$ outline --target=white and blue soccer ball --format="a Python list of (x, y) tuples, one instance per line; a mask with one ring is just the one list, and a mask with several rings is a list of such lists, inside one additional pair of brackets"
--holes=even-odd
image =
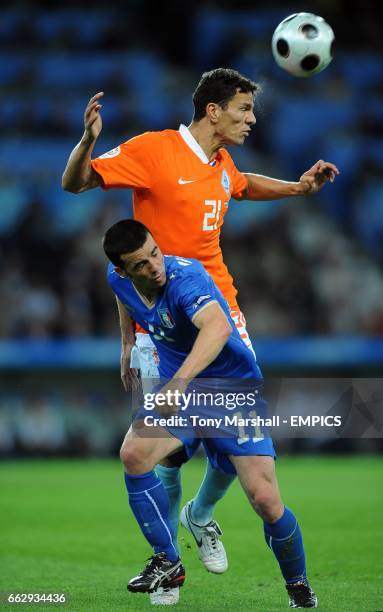
[(298, 77), (307, 77), (320, 72), (329, 65), (333, 57), (334, 32), (328, 23), (321, 17), (311, 13), (301, 12), (286, 17), (275, 29), (272, 39), (272, 50), (274, 58), (278, 65), (292, 75)]

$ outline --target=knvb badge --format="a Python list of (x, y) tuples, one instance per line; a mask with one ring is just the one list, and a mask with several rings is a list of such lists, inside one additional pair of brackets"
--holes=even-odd
[(99, 159), (113, 158), (119, 155), (121, 150), (119, 145), (109, 151), (99, 156)]
[(169, 311), (166, 309), (158, 309), (158, 313), (160, 318), (163, 325), (168, 328), (171, 329), (173, 328), (175, 324), (171, 316)]
[(227, 170), (223, 170), (221, 179), (221, 183), (226, 193), (226, 194), (230, 196), (230, 180), (229, 176), (226, 171)]

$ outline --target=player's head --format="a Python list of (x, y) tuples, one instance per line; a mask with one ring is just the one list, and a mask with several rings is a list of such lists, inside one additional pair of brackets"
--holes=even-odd
[(136, 220), (128, 219), (119, 221), (110, 227), (104, 235), (102, 242), (105, 254), (115, 266), (116, 272), (122, 276), (127, 277), (144, 290), (158, 289), (166, 283), (166, 274), (163, 255), (150, 232), (143, 224)]
[(226, 144), (242, 145), (252, 126), (256, 121), (253, 110), (254, 106), (254, 97), (261, 87), (235, 70), (226, 68), (219, 68), (204, 73), (201, 78), (193, 94), (194, 113), (193, 122), (198, 122), (205, 119), (213, 126), (216, 133)]

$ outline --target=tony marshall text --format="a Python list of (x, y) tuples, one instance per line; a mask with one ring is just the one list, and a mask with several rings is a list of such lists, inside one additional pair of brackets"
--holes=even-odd
[(255, 417), (249, 418), (242, 418), (235, 415), (230, 415), (220, 418), (206, 418), (196, 415), (191, 415), (184, 417), (178, 415), (174, 415), (167, 417), (155, 417), (152, 415), (144, 416), (144, 422), (146, 426), (177, 427), (186, 427), (191, 425), (194, 427), (208, 427), (217, 428), (233, 426), (236, 427), (279, 427), (281, 423), (288, 424), (292, 427), (313, 427), (317, 426), (324, 427), (338, 427), (342, 425), (341, 416), (325, 416), (311, 415), (307, 416), (295, 415), (290, 415), (288, 419), (281, 419), (279, 415), (275, 415), (270, 418)]

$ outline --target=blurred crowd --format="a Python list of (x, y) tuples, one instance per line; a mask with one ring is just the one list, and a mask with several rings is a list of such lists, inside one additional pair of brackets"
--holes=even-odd
[[(35, 376), (32, 384), (28, 376), (18, 377), (16, 385), (11, 376), (1, 382), (3, 392), (0, 397), (0, 458), (72, 456), (84, 457), (103, 456), (117, 456), (124, 436), (129, 427), (132, 417), (131, 405), (137, 405), (137, 398), (123, 391), (117, 372), (106, 374), (84, 373), (64, 376), (56, 374)], [(319, 452), (377, 452), (383, 450), (382, 439), (380, 435), (382, 395), (379, 380), (356, 381), (353, 388), (351, 380), (270, 379), (266, 384), (265, 395), (269, 403), (269, 415), (278, 414), (282, 424), (272, 432), (278, 453)], [(281, 420), (291, 414), (304, 416), (333, 414), (342, 416), (342, 428), (337, 432), (334, 428), (302, 426), (293, 430), (283, 424)]]
[[(118, 335), (114, 303), (105, 283), (105, 261), (100, 244), (102, 234), (111, 223), (132, 213), (130, 192), (97, 190), (76, 196), (62, 192), (59, 182), (69, 153), (81, 136), (83, 111), (89, 97), (99, 90), (105, 91), (103, 114), (104, 126), (95, 154), (103, 153), (133, 135), (149, 129), (177, 128), (180, 122), (189, 123), (192, 113), (191, 94), (201, 72), (221, 65), (234, 67), (262, 84), (263, 92), (256, 104), (257, 123), (245, 147), (231, 151), (239, 168), (294, 181), (320, 157), (338, 164), (342, 175), (315, 197), (275, 203), (231, 203), (224, 230), (223, 245), (225, 257), (240, 292), (240, 305), (247, 317), (249, 332), (258, 335), (340, 334), (383, 335), (383, 144), (383, 55), (379, 48), (380, 36), (373, 5), (357, 3), (345, 24), (343, 3), (318, 2), (316, 12), (326, 17), (336, 31), (337, 43), (335, 59), (323, 73), (302, 81), (285, 74), (272, 60), (270, 45), (272, 32), (282, 18), (301, 7), (254, 8), (252, 3), (194, 3), (191, 7), (168, 1), (160, 12), (152, 2), (131, 2), (109, 6), (96, 2), (89, 6), (69, 2), (64, 8), (54, 3), (16, 3), (3, 8), (0, 24), (0, 77), (2, 84), (0, 163), (0, 334), (2, 338), (89, 336)], [(166, 32), (172, 22), (172, 37)]]
[[(383, 279), (378, 265), (365, 254), (359, 245), (340, 232), (332, 220), (316, 209), (315, 204), (298, 202), (280, 206), (279, 212), (259, 223), (248, 224), (239, 231), (234, 218), (241, 215), (241, 210), (234, 211), (232, 222), (229, 215), (223, 241), (225, 257), (239, 290), (240, 304), (246, 314), (249, 330), (261, 336), (273, 335), (350, 334), (383, 335)], [(0, 334), (4, 337), (20, 338), (117, 335), (119, 331), (115, 301), (105, 282), (106, 261), (101, 246), (101, 235), (111, 223), (128, 215), (127, 208), (110, 200), (79, 233), (58, 238), (46, 231), (47, 224), (42, 205), (37, 202), (32, 203), (25, 216), (5, 240), (0, 285), (0, 298), (3, 305), (0, 318)], [(240, 203), (238, 209), (257, 205)]]
[(72, 387), (48, 389), (26, 393), (20, 390), (3, 396), (0, 400), (0, 457), (18, 457), (24, 455), (35, 457), (64, 456), (76, 456), (81, 457), (117, 455), (124, 435), (129, 426), (128, 412), (126, 402), (118, 401), (118, 392), (111, 396), (99, 391), (91, 391), (78, 383)]

